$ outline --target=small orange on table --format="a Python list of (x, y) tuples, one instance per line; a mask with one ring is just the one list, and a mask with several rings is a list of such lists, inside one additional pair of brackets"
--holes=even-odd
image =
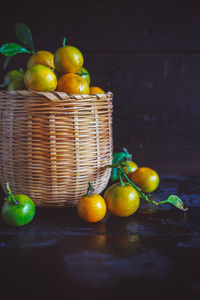
[(128, 178), (137, 186), (143, 191), (141, 192), (150, 193), (157, 189), (159, 185), (159, 176), (157, 172), (150, 168), (144, 167), (140, 167), (134, 172), (132, 172), (128, 174)]
[(128, 161), (126, 162), (122, 162), (122, 167), (123, 171), (127, 174), (128, 173), (134, 172), (138, 169), (138, 165), (134, 162), (132, 161)]
[(104, 198), (106, 202), (108, 210), (114, 215), (117, 216), (122, 217), (126, 217), (131, 215), (136, 212), (139, 207), (140, 203), (140, 199), (139, 195), (137, 191), (133, 186), (128, 183), (115, 183), (107, 189), (104, 195)]
[(85, 196), (81, 197), (77, 205), (77, 211), (80, 217), (85, 221), (93, 223), (97, 222), (101, 220), (102, 220), (106, 213), (107, 209), (105, 201), (101, 195), (97, 194), (90, 193), (94, 191), (91, 185), (91, 182), (89, 182), (89, 186), (87, 194)]

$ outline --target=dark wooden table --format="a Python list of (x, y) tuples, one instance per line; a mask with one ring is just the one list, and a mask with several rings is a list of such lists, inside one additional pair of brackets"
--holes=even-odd
[(178, 194), (189, 209), (186, 214), (169, 205), (165, 205), (157, 207), (142, 202), (140, 208), (136, 214), (126, 218), (118, 218), (107, 214), (101, 222), (94, 224), (83, 222), (78, 216), (75, 208), (52, 209), (48, 208), (38, 208), (35, 219), (29, 225), (22, 228), (9, 228), (0, 221), (0, 257), (1, 291), (2, 299), (19, 299), (24, 298), (29, 299), (41, 297), (45, 299), (115, 299), (119, 297), (126, 299), (158, 299), (174, 299), (176, 295), (180, 299), (195, 299), (200, 297), (200, 263), (199, 259), (200, 243), (200, 209), (199, 204), (200, 180), (198, 176), (181, 176), (169, 175), (161, 175), (161, 183), (159, 189), (153, 193), (153, 198), (157, 200), (166, 198), (170, 194)]

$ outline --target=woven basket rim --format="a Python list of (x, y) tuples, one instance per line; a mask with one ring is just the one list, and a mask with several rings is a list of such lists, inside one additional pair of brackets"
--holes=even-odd
[(101, 99), (110, 98), (112, 99), (114, 94), (110, 91), (109, 91), (104, 94), (97, 94), (99, 93), (93, 94), (68, 94), (64, 92), (52, 91), (54, 92), (37, 92), (30, 90), (17, 90), (11, 91), (1, 90), (0, 93), (0, 97), (12, 95), (10, 96), (32, 97), (30, 96), (41, 96), (44, 98), (45, 98), (50, 101), (67, 100), (71, 99), (76, 100), (81, 99), (86, 100), (94, 98), (95, 99)]

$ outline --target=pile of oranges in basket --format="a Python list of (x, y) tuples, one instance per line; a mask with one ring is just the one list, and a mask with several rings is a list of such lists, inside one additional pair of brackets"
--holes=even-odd
[(32, 55), (29, 59), (27, 65), (27, 70), (24, 76), (24, 81), (26, 88), (36, 91), (48, 91), (50, 92), (55, 90), (69, 94), (82, 94), (105, 93), (102, 89), (98, 87), (90, 87), (90, 76), (87, 70), (83, 67), (84, 59), (82, 54), (80, 50), (73, 46), (66, 46), (64, 41), (64, 45), (61, 47), (53, 54), (47, 51), (39, 51)]
[(66, 38), (63, 39), (63, 44), (54, 54), (48, 51), (43, 51), (45, 50), (35, 52), (33, 44), (32, 37), (30, 30), (24, 23), (18, 23), (16, 26), (16, 32), (18, 37), (24, 44), (29, 46), (30, 50), (27, 49), (20, 45), (13, 43), (4, 44), (4, 45), (0, 47), (0, 53), (8, 57), (7, 63), (10, 57), (20, 53), (29, 53), (33, 54), (28, 59), (25, 72), (22, 69), (18, 70), (12, 70), (7, 73), (4, 78), (4, 82), (1, 86), (8, 90), (18, 90), (27, 89), (39, 92), (48, 92), (57, 91), (64, 92), (68, 94), (100, 94), (105, 93), (100, 87), (90, 86), (90, 74), (84, 66), (84, 59), (83, 55), (79, 49), (70, 45), (66, 45)]

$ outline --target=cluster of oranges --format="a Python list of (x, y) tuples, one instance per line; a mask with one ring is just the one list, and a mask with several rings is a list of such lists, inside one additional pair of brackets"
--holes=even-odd
[(27, 69), (25, 73), (21, 70), (13, 70), (7, 73), (4, 79), (4, 83), (7, 87), (7, 90), (29, 89), (38, 92), (51, 92), (55, 90), (69, 94), (101, 94), (105, 92), (99, 87), (90, 87), (90, 74), (83, 65), (84, 63), (84, 58), (80, 50), (73, 46), (65, 45), (65, 38), (62, 46), (53, 54), (48, 51), (39, 51), (33, 54), (28, 60), (27, 65)]
[[(139, 207), (140, 203), (140, 192), (150, 193), (157, 189), (159, 185), (159, 176), (157, 172), (150, 168), (144, 167), (139, 167), (131, 160), (129, 160), (124, 163), (122, 161), (121, 165), (123, 174), (125, 174), (125, 178), (124, 182), (121, 175), (120, 180), (108, 187), (105, 192), (103, 198), (101, 195), (93, 193), (93, 189), (91, 189), (91, 183), (89, 183), (89, 187), (88, 192), (85, 196), (81, 197), (77, 205), (77, 211), (80, 217), (85, 221), (93, 223), (102, 220), (106, 214), (107, 210), (113, 215), (120, 217), (127, 217), (131, 215), (136, 212)], [(129, 183), (134, 183), (135, 187)]]

